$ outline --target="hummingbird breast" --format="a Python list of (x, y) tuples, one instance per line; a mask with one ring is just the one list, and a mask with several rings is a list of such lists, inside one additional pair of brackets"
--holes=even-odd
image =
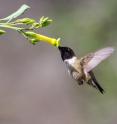
[(65, 62), (67, 66), (69, 74), (74, 78), (72, 79), (74, 79), (81, 82), (81, 81), (85, 82), (82, 80), (85, 80), (85, 74), (83, 70), (83, 68), (80, 61), (75, 57), (69, 60), (66, 60)]

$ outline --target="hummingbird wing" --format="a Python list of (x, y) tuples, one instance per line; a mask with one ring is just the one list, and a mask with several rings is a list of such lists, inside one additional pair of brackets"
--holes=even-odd
[(98, 52), (88, 54), (88, 55), (83, 57), (83, 58), (80, 59), (81, 63), (83, 66), (85, 72), (89, 72), (94, 68), (100, 63), (107, 58), (114, 52), (114, 48), (110, 47), (106, 47), (108, 48), (103, 48), (103, 49), (96, 51)]

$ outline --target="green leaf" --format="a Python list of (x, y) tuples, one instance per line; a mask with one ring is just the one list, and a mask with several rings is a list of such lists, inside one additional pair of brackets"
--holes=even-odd
[(40, 19), (39, 24), (40, 22), (41, 27), (43, 27), (47, 26), (52, 23), (52, 19), (50, 19), (47, 17), (42, 16)]
[(31, 43), (31, 44), (36, 45), (39, 41), (39, 39), (37, 39), (37, 34), (33, 32), (29, 31), (25, 32), (24, 33), (24, 34), (28, 39)]
[(27, 24), (27, 25), (35, 23), (35, 20), (30, 18), (21, 18), (23, 19), (19, 19), (14, 22), (14, 23), (18, 23)]
[(34, 39), (30, 39), (30, 42), (34, 45), (36, 45), (39, 41), (40, 40)]
[(29, 38), (32, 39), (36, 39), (36, 33), (29, 31), (23, 33)]
[(35, 23), (32, 24), (32, 27), (37, 29), (38, 28), (42, 27), (41, 26), (40, 23), (35, 22)]
[(6, 33), (4, 30), (0, 30), (0, 35), (2, 35)]
[(0, 19), (2, 21), (8, 21), (9, 22), (14, 19), (21, 15), (27, 10), (30, 8), (28, 5), (25, 4), (21, 6), (18, 10), (7, 17), (6, 17), (2, 19)]

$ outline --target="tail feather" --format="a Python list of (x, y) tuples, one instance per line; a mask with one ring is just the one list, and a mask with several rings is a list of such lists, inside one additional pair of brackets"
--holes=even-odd
[(94, 74), (91, 70), (89, 73), (91, 77), (93, 82), (92, 81), (92, 85), (96, 88), (103, 94), (104, 92), (104, 90), (100, 85), (96, 79)]

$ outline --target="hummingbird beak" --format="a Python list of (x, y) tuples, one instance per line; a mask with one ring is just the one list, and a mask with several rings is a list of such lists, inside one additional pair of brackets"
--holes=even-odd
[(58, 47), (59, 51), (62, 51), (62, 47), (60, 46)]
[(62, 47), (60, 46), (58, 48), (60, 51)]

